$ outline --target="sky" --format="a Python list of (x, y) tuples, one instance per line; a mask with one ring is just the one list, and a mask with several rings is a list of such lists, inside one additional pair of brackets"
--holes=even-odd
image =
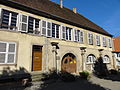
[[(77, 12), (84, 16), (101, 27), (111, 34), (115, 36), (120, 36), (120, 0), (63, 0), (63, 5), (68, 8), (73, 9), (71, 8), (75, 7), (77, 8)], [(60, 0), (50, 0), (53, 1), (59, 4), (60, 2)]]

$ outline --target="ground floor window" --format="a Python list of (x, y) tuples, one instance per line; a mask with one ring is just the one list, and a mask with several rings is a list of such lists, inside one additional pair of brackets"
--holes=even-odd
[(12, 42), (6, 42), (0, 41), (0, 64), (14, 64), (15, 63), (16, 49), (16, 43)]
[(88, 55), (87, 59), (86, 64), (91, 64), (95, 63), (96, 59), (96, 57), (95, 56), (91, 54), (92, 55)]
[(103, 63), (110, 63), (110, 59), (109, 56), (105, 55), (103, 59)]

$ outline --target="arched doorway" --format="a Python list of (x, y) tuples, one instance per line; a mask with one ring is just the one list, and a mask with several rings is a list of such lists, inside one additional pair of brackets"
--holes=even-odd
[(61, 64), (62, 62), (61, 66), (61, 70), (65, 72), (74, 73), (76, 72), (76, 59), (75, 55), (72, 54), (72, 53), (68, 53), (64, 55), (62, 59), (62, 60)]

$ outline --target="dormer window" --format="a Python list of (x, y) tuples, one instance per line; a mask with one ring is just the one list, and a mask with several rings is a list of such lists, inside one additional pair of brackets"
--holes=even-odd
[(2, 9), (1, 22), (1, 28), (6, 29), (12, 30), (16, 30), (17, 29), (16, 24), (17, 26), (17, 19), (18, 13), (13, 12), (6, 10)]

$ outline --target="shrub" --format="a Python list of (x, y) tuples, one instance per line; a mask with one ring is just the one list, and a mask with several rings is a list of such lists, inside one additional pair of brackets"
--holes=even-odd
[(75, 76), (74, 75), (67, 72), (61, 72), (60, 76), (63, 81), (66, 82), (70, 82), (75, 81)]
[(90, 72), (84, 71), (82, 72), (80, 72), (80, 77), (84, 79), (88, 79), (90, 74), (88, 73)]
[(111, 73), (109, 74), (116, 75), (118, 73), (117, 70), (112, 69), (108, 71)]

